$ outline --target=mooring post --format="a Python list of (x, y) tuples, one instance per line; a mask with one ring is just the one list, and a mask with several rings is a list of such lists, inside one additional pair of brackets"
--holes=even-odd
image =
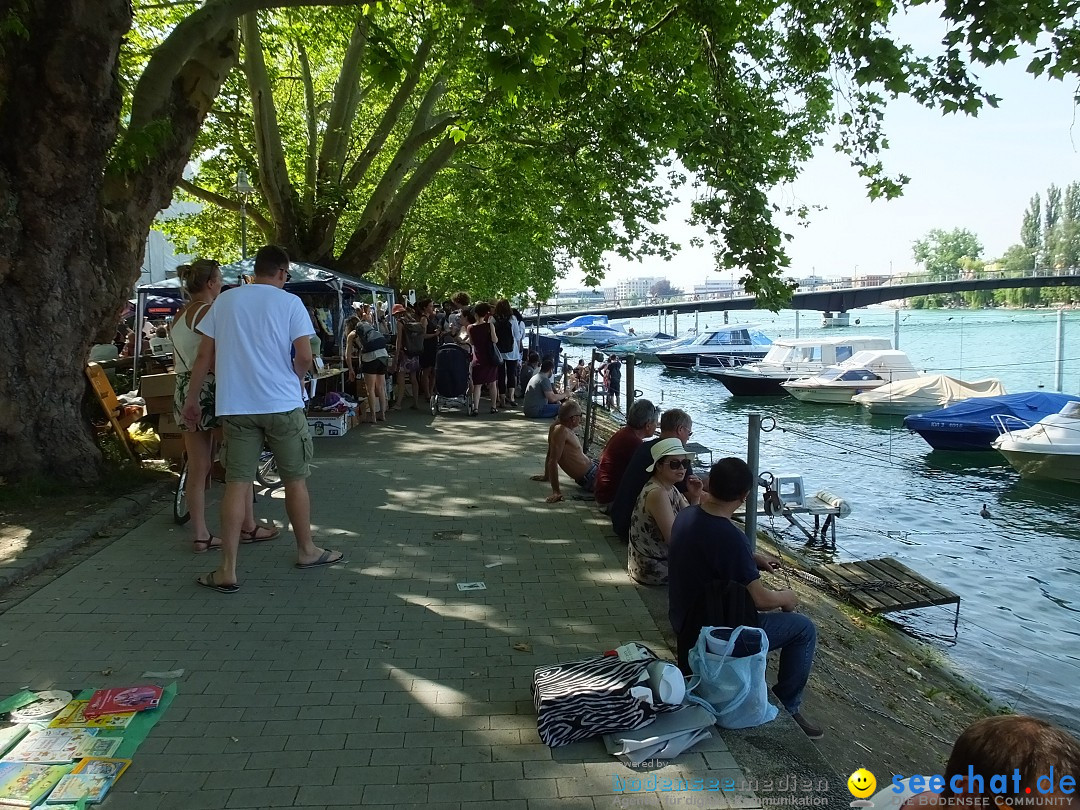
[(673, 335), (678, 337), (678, 325), (677, 327), (678, 310), (673, 310)]
[(761, 414), (752, 412), (749, 416), (747, 461), (751, 474), (751, 489), (745, 505), (745, 526), (746, 534), (750, 542), (752, 551), (756, 551), (757, 510), (759, 467), (759, 454), (761, 423)]
[(893, 346), (893, 350), (899, 350), (900, 346), (900, 310), (898, 309), (894, 311), (894, 327), (893, 331), (894, 335)]
[(1055, 374), (1055, 389), (1059, 392), (1063, 392), (1064, 335), (1064, 313), (1063, 309), (1059, 309), (1057, 313)]
[(700, 310), (695, 310), (694, 331), (696, 335), (699, 331), (699, 322)]
[(795, 312), (795, 329), (794, 336), (797, 340), (800, 336), (800, 310), (796, 309)]
[(634, 403), (635, 399), (635, 376), (636, 356), (633, 352), (624, 357), (626, 371), (625, 378), (626, 382), (625, 413), (629, 413), (631, 407)]

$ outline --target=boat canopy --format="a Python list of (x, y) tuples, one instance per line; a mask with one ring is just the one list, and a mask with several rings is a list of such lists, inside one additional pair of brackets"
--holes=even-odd
[(912, 379), (898, 381), (858, 395), (853, 399), (857, 403), (871, 408), (875, 405), (901, 406), (914, 412), (923, 409), (938, 407), (976, 397), (998, 396), (1005, 395), (1006, 391), (1000, 381), (991, 378), (968, 383), (946, 375), (925, 375)]
[(944, 408), (911, 415), (904, 418), (904, 425), (913, 430), (946, 427), (951, 430), (964, 431), (993, 429), (995, 416), (1007, 416), (1013, 418), (1007, 421), (1009, 427), (1022, 427), (1015, 419), (1030, 426), (1050, 415), (1061, 412), (1067, 403), (1080, 401), (1078, 396), (1057, 393), (1036, 391), (985, 397), (973, 397)]

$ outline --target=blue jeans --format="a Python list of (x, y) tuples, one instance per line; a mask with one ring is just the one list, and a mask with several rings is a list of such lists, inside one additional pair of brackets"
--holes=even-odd
[(802, 698), (802, 694), (808, 680), (813, 661), (816, 644), (816, 627), (808, 617), (802, 614), (777, 611), (759, 614), (759, 623), (768, 638), (770, 651), (780, 650), (779, 678), (772, 691), (791, 715), (798, 713)]
[(551, 419), (558, 415), (561, 403), (555, 402), (545, 402), (536, 414), (529, 418), (538, 418)]

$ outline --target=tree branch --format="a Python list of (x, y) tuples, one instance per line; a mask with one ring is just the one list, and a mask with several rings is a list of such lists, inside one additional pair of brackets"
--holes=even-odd
[[(238, 200), (201, 187), (188, 180), (182, 178), (176, 186), (194, 197), (229, 211), (240, 213), (242, 206)], [(272, 236), (274, 232), (274, 226), (262, 213), (249, 204), (243, 207), (246, 214), (266, 236)]]
[(353, 28), (333, 94), (322, 145), (318, 158), (318, 178), (323, 181), (339, 182), (341, 169), (348, 146), (357, 107), (362, 94), (359, 89), (361, 66), (368, 40), (367, 33), (369, 25), (369, 18), (362, 13)]
[(276, 238), (287, 243), (296, 232), (296, 192), (290, 180), (279, 128), (277, 112), (270, 81), (266, 68), (257, 14), (253, 12), (244, 16), (241, 21), (245, 45), (244, 71), (247, 77), (252, 102), (256, 149), (259, 159), (259, 181), (270, 216), (276, 227)]
[(435, 42), (435, 35), (429, 31), (422, 40), (410, 65), (405, 79), (399, 87), (383, 115), (378, 126), (371, 136), (368, 142), (347, 174), (344, 185), (348, 189), (355, 188), (363, 178), (388, 138), (397, 122), (406, 104), (419, 82), (422, 73)]
[(310, 220), (314, 206), (315, 185), (316, 181), (318, 140), (317, 115), (314, 88), (307, 51), (302, 41), (297, 40), (296, 44), (302, 71), (305, 101), (305, 108), (308, 140), (305, 158), (305, 179), (303, 199), (303, 207), (305, 214), (305, 219)]

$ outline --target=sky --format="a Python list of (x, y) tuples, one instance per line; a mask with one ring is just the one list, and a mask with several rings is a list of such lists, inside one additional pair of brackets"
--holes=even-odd
[[(903, 99), (890, 103), (883, 125), (891, 147), (883, 154), (886, 170), (892, 175), (903, 173), (911, 178), (901, 199), (870, 201), (858, 176), (841, 155), (836, 154), (828, 137), (795, 183), (772, 194), (777, 201), (823, 206), (825, 210), (812, 212), (807, 228), (787, 223), (792, 276), (853, 277), (913, 271), (912, 244), (933, 229), (966, 228), (977, 235), (984, 247), (983, 259), (994, 259), (1019, 240), (1020, 221), (1031, 197), (1053, 183), (1061, 187), (1080, 179), (1080, 127), (1075, 102), (1076, 80), (1065, 83), (1031, 76), (1025, 72), (1026, 59), (978, 72), (985, 88), (1002, 99), (997, 109), (985, 108), (977, 118), (954, 115), (946, 116)], [(696, 231), (685, 224), (687, 204), (672, 207), (662, 229), (684, 246), (681, 254), (669, 262), (651, 259), (639, 264), (609, 256), (612, 269), (604, 285), (626, 277), (644, 275), (667, 276), (674, 285), (685, 289), (715, 276), (709, 251), (685, 248)], [(942, 23), (929, 17), (904, 22), (906, 36), (929, 49), (941, 34)], [(559, 285), (563, 290), (582, 287), (581, 275), (573, 274)], [(737, 278), (741, 273), (728, 272), (719, 277)]]

